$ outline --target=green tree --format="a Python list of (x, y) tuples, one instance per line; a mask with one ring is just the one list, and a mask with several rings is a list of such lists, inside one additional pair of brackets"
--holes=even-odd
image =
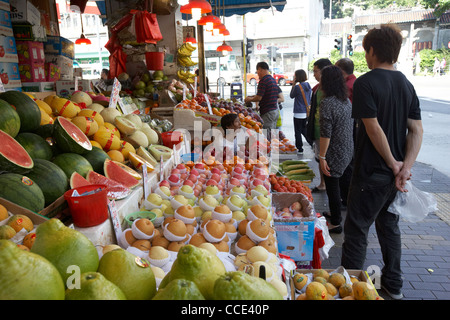
[(439, 17), (448, 10), (450, 10), (450, 0), (420, 0), (421, 4), (426, 8), (435, 8), (434, 13), (436, 17)]

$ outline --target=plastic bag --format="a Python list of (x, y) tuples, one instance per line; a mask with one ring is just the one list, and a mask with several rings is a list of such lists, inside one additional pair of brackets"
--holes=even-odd
[(406, 183), (405, 188), (409, 192), (402, 192), (398, 191), (396, 196), (394, 200), (389, 207), (387, 211), (399, 215), (403, 219), (409, 222), (418, 222), (423, 220), (428, 214), (437, 210), (437, 203), (433, 195), (429, 193), (420, 190), (414, 186), (409, 179)]

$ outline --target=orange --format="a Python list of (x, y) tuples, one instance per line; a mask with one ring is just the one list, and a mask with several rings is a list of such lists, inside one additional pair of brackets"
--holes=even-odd
[(8, 212), (6, 208), (2, 205), (0, 203), (0, 221), (2, 221), (6, 219), (7, 217), (8, 219)]
[(116, 150), (111, 150), (107, 152), (107, 153), (111, 159), (112, 160), (122, 163), (124, 163), (125, 159), (124, 155), (120, 151)]
[(23, 227), (26, 231), (30, 232), (34, 227), (32, 220), (28, 217), (24, 215), (16, 214), (18, 215), (14, 215), (9, 219), (7, 224), (13, 228), (16, 232), (19, 232)]

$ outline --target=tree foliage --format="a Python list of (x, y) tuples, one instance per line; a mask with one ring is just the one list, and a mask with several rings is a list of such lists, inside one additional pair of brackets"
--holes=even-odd
[(426, 8), (436, 9), (434, 11), (435, 17), (439, 17), (448, 10), (450, 10), (450, 0), (420, 0), (421, 4)]

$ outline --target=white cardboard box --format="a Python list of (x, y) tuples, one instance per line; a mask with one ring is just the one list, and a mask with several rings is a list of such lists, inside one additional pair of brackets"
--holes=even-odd
[(41, 19), (40, 15), (40, 11), (29, 1), (25, 0), (10, 0), (11, 14), (11, 19), (12, 23), (18, 23), (36, 25), (40, 25)]

